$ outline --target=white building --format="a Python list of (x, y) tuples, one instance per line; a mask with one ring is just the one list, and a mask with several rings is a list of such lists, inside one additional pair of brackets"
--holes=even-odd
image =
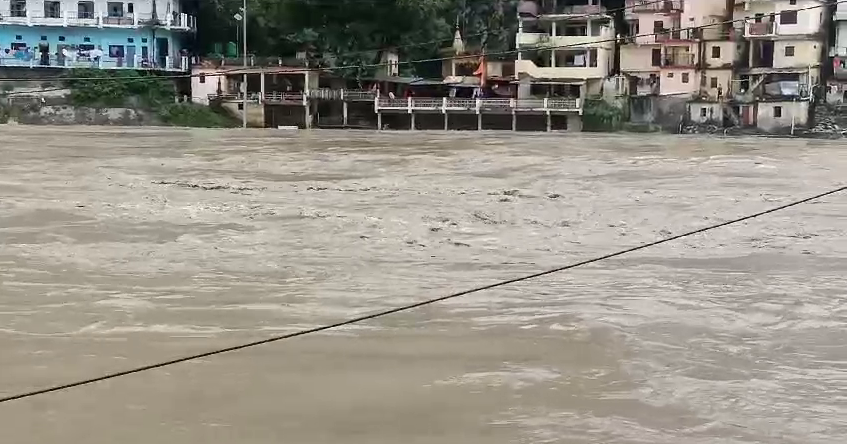
[(757, 126), (765, 130), (773, 130), (786, 127), (791, 121), (794, 125), (806, 124), (814, 88), (820, 85), (822, 60), (827, 51), (825, 40), (828, 9), (822, 0), (747, 0), (736, 4), (734, 19), (744, 21), (736, 23), (736, 28), (748, 42), (746, 68), (736, 71), (732, 92), (736, 109), (744, 124)]
[(838, 3), (833, 15), (835, 34), (835, 42), (830, 51), (833, 65), (833, 79), (827, 84), (827, 102), (834, 104), (847, 104), (847, 3)]
[(631, 79), (630, 95), (654, 95), (688, 97), (694, 96), (700, 87), (700, 80), (696, 69), (699, 62), (697, 34), (685, 28), (691, 27), (683, 24), (683, 12), (688, 3), (681, 0), (674, 0), (658, 3), (652, 0), (627, 0), (625, 18), (628, 24), (627, 43), (620, 47), (620, 71)]
[(185, 71), (189, 69), (185, 48), (186, 38), (196, 27), (195, 19), (182, 11), (179, 0), (143, 0), (121, 1), (95, 0), (0, 0), (0, 65), (37, 68), (47, 66), (65, 68), (84, 67), (171, 70)]
[(519, 8), (519, 25), (516, 41), (518, 51), (515, 66), (516, 77), (520, 80), (519, 97), (554, 95), (566, 95), (578, 97), (600, 94), (603, 82), (613, 68), (615, 52), (615, 34), (613, 20), (599, 0), (590, 0), (588, 5), (569, 5), (567, 0), (549, 0), (540, 5), (532, 1), (523, 1)]

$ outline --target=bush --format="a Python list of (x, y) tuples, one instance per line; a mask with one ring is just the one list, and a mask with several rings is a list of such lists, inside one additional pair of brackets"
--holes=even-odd
[(203, 127), (207, 128), (220, 127), (232, 127), (236, 126), (236, 122), (229, 116), (221, 112), (217, 112), (213, 109), (209, 107), (195, 104), (186, 103), (172, 104), (161, 106), (158, 112), (161, 119), (167, 124), (175, 126), (196, 127)]
[(583, 129), (586, 131), (616, 131), (621, 129), (624, 118), (624, 111), (618, 107), (610, 104), (603, 100), (586, 100), (583, 118)]
[(118, 71), (109, 71), (90, 69), (76, 69), (69, 72), (69, 77), (77, 79), (70, 79), (65, 82), (71, 92), (69, 97), (75, 105), (84, 106), (107, 107), (124, 106), (131, 97), (140, 100), (143, 105), (154, 108), (173, 101), (174, 94), (174, 87), (171, 80), (162, 78), (152, 73), (142, 73), (134, 70)]

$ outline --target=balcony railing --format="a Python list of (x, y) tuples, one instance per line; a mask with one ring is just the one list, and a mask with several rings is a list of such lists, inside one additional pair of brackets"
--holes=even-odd
[(655, 39), (657, 43), (658, 42), (681, 41), (686, 41), (694, 39), (696, 34), (693, 30), (685, 29), (687, 30), (675, 29), (664, 29), (656, 31)]
[(79, 11), (67, 11), (56, 13), (52, 12), (48, 13), (14, 9), (7, 11), (0, 11), (0, 24), (4, 23), (31, 26), (37, 25), (58, 26), (135, 27), (156, 25), (170, 29), (172, 28), (190, 30), (196, 29), (196, 18), (187, 14), (164, 14), (153, 20), (152, 14), (129, 14), (122, 16), (110, 16), (101, 12)]
[(691, 53), (671, 53), (663, 56), (662, 61), (662, 67), (693, 67), (695, 64), (695, 54)]
[(561, 14), (588, 15), (592, 15), (605, 14), (607, 11), (606, 7), (598, 5), (572, 5), (560, 7), (556, 13)]
[(447, 98), (407, 98), (403, 99), (380, 97), (375, 100), (376, 111), (384, 110), (405, 111), (410, 113), (416, 111), (444, 112), (453, 111), (470, 111), (478, 113), (485, 111), (502, 111), (506, 112), (515, 111), (548, 112), (580, 112), (581, 99), (565, 98), (525, 99), (499, 99), (495, 98), (477, 99)]
[(768, 36), (775, 35), (776, 31), (776, 27), (774, 22), (763, 22), (761, 23), (747, 23), (745, 27), (745, 36)]
[(134, 70), (177, 71), (184, 72), (190, 69), (188, 57), (172, 57), (168, 56), (158, 62), (137, 55), (133, 57), (102, 57), (96, 61), (86, 57), (66, 57), (53, 54), (43, 60), (38, 52), (25, 58), (0, 58), (0, 67), (54, 68), (72, 69), (77, 68), (89, 68), (111, 70), (129, 69)]
[(633, 13), (664, 13), (668, 14), (681, 12), (684, 7), (684, 0), (668, 0), (661, 2), (657, 2), (654, 0), (626, 0), (626, 8)]

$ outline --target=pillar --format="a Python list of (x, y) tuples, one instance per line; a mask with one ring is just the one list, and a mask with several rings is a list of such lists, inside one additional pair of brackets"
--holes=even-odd
[(307, 102), (304, 108), (305, 110), (305, 128), (307, 129), (311, 129), (312, 127), (312, 122), (311, 103)]
[(482, 115), (483, 114), (479, 113), (477, 115), (477, 123), (478, 131), (482, 131), (483, 128)]
[(445, 112), (444, 115), (444, 131), (448, 131), (449, 129), (449, 114)]
[(266, 85), (265, 81), (266, 79), (264, 71), (260, 75), (260, 94), (259, 103), (261, 110), (262, 123), (263, 127), (267, 127), (266, 109), (265, 100), (266, 89)]
[(377, 130), (380, 131), (383, 129), (382, 118), (382, 113), (378, 111), (377, 112), (377, 123), (378, 127)]
[(582, 116), (575, 114), (567, 114), (567, 132), (582, 132)]
[(546, 130), (547, 132), (551, 132), (552, 130), (552, 122), (551, 113), (548, 111), (546, 114)]
[(260, 75), (260, 103), (264, 103), (264, 102), (266, 95), (266, 74), (263, 70)]
[(415, 120), (415, 116), (416, 116), (414, 112), (413, 111), (410, 115), (411, 119), (410, 118), (411, 123), (410, 124), (410, 128), (411, 130), (415, 130), (416, 129)]
[(347, 127), (348, 123), (348, 103), (345, 99), (343, 102), (342, 100), (342, 118), (343, 122), (342, 122), (344, 127)]
[(512, 117), (512, 131), (517, 131), (517, 115), (513, 110)]

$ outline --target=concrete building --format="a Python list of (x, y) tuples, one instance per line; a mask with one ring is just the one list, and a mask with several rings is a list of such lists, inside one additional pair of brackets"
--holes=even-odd
[(65, 68), (142, 69), (187, 71), (189, 67), (187, 54), (183, 52), (188, 34), (196, 29), (195, 18), (183, 13), (178, 0), (136, 0), (127, 2), (100, 0), (79, 1), (75, 0), (0, 0), (0, 47), (4, 48), (0, 56), (0, 66), (42, 68)]
[(731, 91), (734, 111), (743, 125), (756, 126), (763, 130), (772, 131), (807, 124), (814, 90), (820, 84), (822, 60), (827, 51), (825, 40), (828, 11), (821, 0), (748, 0), (735, 4), (734, 19), (743, 21), (735, 23), (737, 33), (742, 33), (746, 42), (746, 67), (736, 70)]
[(831, 61), (833, 65), (833, 76), (827, 85), (826, 98), (828, 103), (836, 105), (843, 105), (847, 104), (847, 3), (838, 3), (833, 15), (833, 26), (835, 34), (834, 39), (834, 44), (830, 51)]
[(604, 81), (612, 72), (615, 58), (615, 31), (613, 17), (607, 14), (601, 0), (582, 0), (582, 4), (577, 0), (555, 0), (524, 1), (519, 6), (519, 24), (516, 38), (517, 56), (515, 63), (515, 74), (519, 82), (518, 99), (553, 97), (584, 98), (601, 94)]
[(630, 95), (643, 96), (648, 95), (685, 97), (693, 97), (700, 88), (700, 80), (697, 66), (700, 60), (696, 33), (687, 29), (689, 25), (685, 23), (684, 7), (689, 3), (679, 0), (671, 0), (659, 3), (649, 0), (627, 0), (625, 17), (628, 27), (625, 42), (620, 49), (620, 72), (630, 78)]

